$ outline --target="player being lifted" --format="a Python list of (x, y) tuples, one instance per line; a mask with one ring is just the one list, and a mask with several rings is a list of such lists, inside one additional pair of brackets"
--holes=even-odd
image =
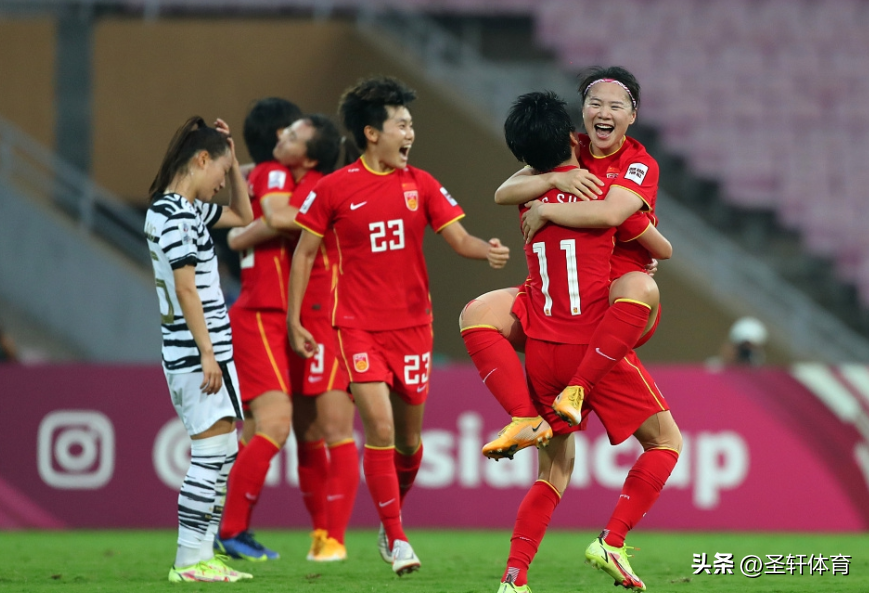
[[(319, 346), (317, 354), (310, 359), (290, 353), (290, 375), (293, 397), (293, 426), (298, 443), (300, 489), (313, 524), (312, 543), (307, 559), (322, 562), (345, 560), (347, 555), (344, 536), (352, 513), (359, 481), (358, 451), (353, 436), (354, 407), (348, 393), (349, 378), (337, 348), (337, 335), (331, 324), (332, 287), (337, 280), (339, 253), (334, 235), (327, 233), (314, 261), (301, 309), (301, 322), (315, 338)], [(266, 204), (264, 209), (266, 220), (273, 228), (297, 235), (301, 229), (294, 220), (305, 198), (323, 176), (333, 171), (341, 149), (341, 137), (335, 125), (325, 115), (313, 114), (299, 119), (283, 131), (274, 152), (274, 157), (291, 171), (297, 185), (289, 203), (282, 207), (277, 204)]]
[[(594, 135), (579, 134), (576, 154), (582, 169), (541, 173), (527, 167), (512, 176), (495, 192), (496, 203), (521, 205), (554, 188), (563, 195), (555, 204), (533, 203), (524, 220), (526, 233), (531, 234), (543, 225), (542, 211), (564, 226), (579, 227), (618, 226), (612, 260), (610, 301), (613, 305), (595, 335), (588, 356), (582, 361), (572, 384), (586, 392), (629, 350), (640, 346), (652, 337), (660, 318), (659, 291), (649, 272), (655, 268), (654, 259), (668, 259), (672, 254), (671, 244), (657, 231), (654, 213), (658, 174), (657, 164), (639, 143), (625, 134), (629, 125), (635, 121), (638, 103), (625, 88), (634, 87), (637, 98), (640, 89), (633, 76), (620, 67), (590, 69), (580, 82), (585, 127)], [(513, 350), (523, 351), (525, 338), (519, 318), (524, 312), (524, 287), (493, 290), (471, 301), (461, 313), (460, 326), (469, 354), (491, 392), (514, 420), (491, 442), (485, 445), (482, 452), (490, 458), (511, 457), (517, 450), (548, 440), (548, 426), (535, 413), (522, 378), (521, 363)], [(591, 84), (602, 79), (619, 80), (608, 84)], [(575, 399), (580, 396), (580, 389), (570, 390)]]
[(289, 395), (289, 345), (285, 329), (287, 279), (294, 242), (287, 236), (268, 227), (262, 217), (263, 205), (271, 201), (287, 202), (296, 185), (291, 172), (271, 156), (280, 132), (301, 116), (301, 111), (296, 105), (282, 98), (265, 98), (256, 102), (244, 120), (244, 139), (255, 165), (248, 177), (254, 220), (244, 228), (230, 231), (228, 241), (230, 248), (241, 252), (241, 293), (229, 312), (234, 339), (245, 419), (238, 459), (230, 475), (226, 504), (218, 538), (215, 543), (218, 549), (231, 557), (256, 561), (275, 560), (280, 555), (256, 541), (249, 530), (252, 511), (260, 496), (272, 458), (280, 451), (289, 436), (292, 410)]
[[(239, 168), (228, 126), (220, 119), (212, 129), (199, 117), (192, 117), (175, 134), (150, 189), (151, 203), (147, 211), (145, 230), (153, 266), (160, 305), (163, 341), (162, 352), (163, 367), (174, 406), (191, 438), (191, 462), (178, 497), (179, 534), (175, 562), (168, 575), (169, 582), (202, 581), (235, 581), (252, 575), (232, 570), (214, 555), (213, 544), (221, 518), (227, 478), (238, 453), (234, 422), (242, 415), (233, 355), (232, 333), (219, 281), (217, 260), (209, 228), (244, 226), (253, 219), (245, 182)], [(221, 188), (230, 175), (230, 202), (228, 208), (210, 202)]]
[[(631, 569), (623, 539), (655, 502), (678, 458), (682, 438), (662, 395), (632, 350), (614, 363), (586, 396), (579, 399), (578, 419), (553, 407), (570, 385), (580, 362), (590, 350), (610, 307), (610, 267), (615, 229), (600, 223), (599, 228), (575, 229), (548, 223), (532, 236), (525, 249), (529, 272), (524, 303), (523, 326), (527, 335), (526, 362), (529, 389), (537, 411), (551, 425), (554, 435), (549, 447), (540, 451), (540, 477), (521, 504), (511, 542), (510, 558), (499, 591), (527, 591), (527, 571), (572, 472), (574, 442), (568, 437), (591, 410), (597, 413), (613, 445), (634, 435), (645, 449), (628, 474), (618, 502), (604, 530), (586, 549), (586, 560), (610, 574), (616, 583), (630, 589), (645, 590), (645, 585)], [(511, 110), (504, 128), (509, 148), (519, 158), (540, 171), (577, 169), (579, 164), (574, 151), (578, 141), (563, 102), (552, 94), (534, 93), (520, 97)], [(637, 207), (630, 203), (637, 195), (613, 200), (625, 218)], [(557, 204), (562, 201), (557, 190), (551, 190), (539, 199), (543, 205)], [(612, 81), (603, 81), (621, 90), (620, 101), (639, 92), (629, 93)]]
[(322, 179), (304, 201), (295, 221), (303, 228), (291, 269), (288, 323), (293, 349), (302, 356), (313, 357), (318, 351), (317, 342), (301, 321), (303, 295), (324, 234), (333, 233), (341, 250), (332, 324), (337, 328), (341, 355), (349, 371), (351, 389), (364, 426), (363, 467), (367, 484), (382, 523), (378, 544), (382, 556), (399, 576), (418, 569), (420, 564), (403, 529), (400, 509), (419, 469), (423, 453), (421, 434), (424, 406), (428, 394), (432, 344), (432, 310), (422, 243), (426, 225), (434, 228), (460, 256), (487, 260), (495, 269), (504, 266), (510, 251), (495, 238), (487, 242), (469, 234), (458, 221), (464, 214), (454, 199), (430, 174), (408, 165), (408, 155), (415, 138), (409, 106), (416, 94), (395, 78), (379, 77), (362, 80), (343, 94), (338, 108), (344, 124), (363, 154), (358, 161)]

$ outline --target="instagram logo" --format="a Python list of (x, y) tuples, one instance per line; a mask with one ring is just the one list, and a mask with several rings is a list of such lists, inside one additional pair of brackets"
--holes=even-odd
[(174, 490), (179, 489), (187, 473), (190, 462), (190, 439), (181, 419), (174, 418), (165, 424), (157, 434), (152, 451), (152, 458), (155, 470), (159, 478), (165, 485)]
[(37, 448), (38, 471), (42, 479), (47, 485), (60, 489), (97, 489), (106, 485), (113, 475), (115, 447), (113, 425), (103, 413), (91, 410), (57, 410), (45, 416), (39, 426)]

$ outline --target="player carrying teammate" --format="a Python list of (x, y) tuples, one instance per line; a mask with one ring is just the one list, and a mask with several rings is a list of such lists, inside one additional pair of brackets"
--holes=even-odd
[[(344, 537), (354, 504), (359, 481), (358, 453), (353, 436), (354, 407), (348, 393), (349, 377), (337, 349), (337, 336), (331, 324), (331, 290), (337, 280), (339, 256), (335, 237), (327, 232), (314, 262), (302, 305), (301, 321), (316, 339), (319, 346), (317, 354), (308, 360), (292, 353), (290, 359), (290, 374), (293, 397), (293, 426), (298, 443), (299, 478), (303, 499), (313, 522), (312, 544), (307, 559), (320, 562), (344, 560), (347, 556)], [(288, 205), (278, 208), (276, 204), (267, 204), (264, 210), (267, 223), (280, 231), (298, 233), (301, 229), (294, 220), (305, 198), (323, 176), (333, 171), (341, 146), (340, 134), (334, 124), (324, 115), (314, 114), (299, 119), (283, 131), (274, 152), (274, 157), (291, 171), (297, 185)]]
[(256, 541), (249, 530), (251, 513), (260, 496), (271, 460), (283, 446), (289, 436), (292, 410), (289, 395), (289, 347), (285, 325), (289, 266), (293, 245), (288, 237), (268, 227), (262, 218), (263, 204), (272, 201), (286, 203), (296, 185), (291, 173), (271, 156), (280, 131), (302, 115), (296, 104), (280, 98), (265, 98), (256, 102), (245, 119), (244, 139), (255, 166), (248, 176), (254, 219), (247, 227), (230, 231), (229, 246), (241, 253), (241, 294), (229, 311), (234, 339), (245, 418), (240, 453), (230, 476), (226, 505), (216, 546), (231, 557), (257, 561), (279, 558), (279, 554)]
[(416, 94), (395, 78), (379, 77), (361, 81), (344, 93), (339, 104), (342, 121), (364, 154), (358, 161), (322, 179), (306, 198), (295, 221), (303, 228), (291, 269), (288, 323), (293, 349), (302, 356), (313, 357), (318, 351), (317, 342), (301, 321), (303, 295), (324, 234), (333, 233), (340, 248), (339, 273), (331, 322), (337, 329), (341, 354), (350, 374), (350, 386), (365, 430), (364, 470), (367, 484), (382, 523), (382, 536), (378, 541), (381, 553), (398, 575), (416, 570), (421, 565), (404, 532), (400, 514), (401, 505), (419, 470), (423, 453), (421, 437), (424, 404), (428, 394), (432, 341), (432, 310), (422, 244), (425, 227), (430, 225), (460, 256), (486, 260), (497, 269), (505, 264), (510, 251), (495, 238), (487, 242), (468, 234), (458, 221), (464, 214), (450, 194), (430, 174), (408, 165), (408, 156), (415, 137), (408, 105)]
[[(552, 427), (554, 435), (549, 447), (540, 451), (540, 477), (521, 504), (513, 534), (509, 559), (499, 592), (527, 591), (527, 571), (541, 541), (553, 511), (567, 485), (573, 465), (573, 440), (568, 437), (580, 424), (565, 422), (553, 409), (553, 403), (569, 384), (608, 311), (610, 266), (615, 229), (605, 226), (580, 230), (547, 223), (532, 238), (525, 248), (529, 269), (523, 326), (527, 335), (526, 366), (530, 391), (538, 412)], [(623, 538), (653, 505), (678, 458), (682, 438), (661, 394), (633, 351), (615, 363), (583, 401), (580, 421), (592, 410), (600, 417), (612, 444), (618, 444), (633, 434), (645, 450), (631, 469), (615, 509), (605, 529), (586, 550), (587, 561), (611, 574), (616, 583), (630, 589), (645, 590), (645, 585), (631, 569)], [(563, 102), (552, 94), (532, 93), (518, 98), (504, 126), (508, 144), (517, 157), (541, 171), (549, 170), (566, 155), (563, 166), (577, 168), (579, 163), (570, 147), (578, 142)], [(562, 201), (557, 190), (550, 190), (539, 201), (548, 205)]]
[[(234, 425), (241, 415), (230, 325), (219, 282), (217, 259), (209, 232), (211, 228), (243, 226), (252, 220), (251, 206), (228, 127), (221, 119), (211, 128), (199, 117), (192, 117), (176, 132), (150, 189), (151, 201), (146, 217), (145, 229), (157, 286), (163, 334), (162, 361), (172, 401), (191, 438), (191, 463), (178, 496), (179, 534), (175, 562), (168, 575), (170, 582), (199, 581), (235, 581), (252, 576), (231, 569), (214, 556), (213, 543), (220, 520), (227, 479), (238, 451)], [(230, 203), (227, 208), (210, 202), (224, 185), (228, 173), (231, 182)]]

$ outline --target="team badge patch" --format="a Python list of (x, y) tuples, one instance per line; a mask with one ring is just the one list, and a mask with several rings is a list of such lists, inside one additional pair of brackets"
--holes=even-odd
[(361, 373), (366, 372), (369, 368), (369, 363), (367, 353), (363, 352), (364, 353), (357, 353), (353, 355), (353, 363), (355, 371)]
[(625, 178), (633, 181), (640, 185), (641, 185), (648, 171), (648, 166), (641, 163), (634, 163), (629, 165), (627, 173), (625, 174)]
[(313, 191), (311, 191), (301, 206), (300, 211), (302, 214), (306, 214), (314, 201), (316, 197), (316, 193)]
[(419, 204), (419, 196), (417, 186), (413, 183), (403, 183), (402, 187), (407, 208), (411, 211), (417, 211)]
[(448, 203), (452, 206), (458, 206), (457, 202), (456, 201), (444, 187), (440, 187), (440, 191), (445, 198), (447, 199)]
[(287, 176), (285, 172), (277, 170), (269, 171), (268, 182), (268, 189), (277, 188), (283, 188), (285, 185)]
[(619, 172), (618, 168), (614, 167), (608, 167), (607, 171), (606, 172), (606, 177), (609, 178), (617, 178)]

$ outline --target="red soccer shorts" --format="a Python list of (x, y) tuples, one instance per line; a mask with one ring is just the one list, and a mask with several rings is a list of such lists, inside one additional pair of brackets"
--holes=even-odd
[(431, 325), (423, 325), (395, 330), (381, 331), (370, 331), (353, 328), (338, 328), (339, 347), (350, 376), (350, 383), (384, 382), (409, 405), (420, 405), (426, 401), (429, 389), (429, 380), (431, 369), (431, 356), (433, 337)]
[[(585, 396), (582, 427), (586, 424), (588, 412), (594, 411), (601, 421), (612, 444), (621, 443), (635, 432), (652, 415), (670, 409), (652, 378), (633, 351), (632, 351), (598, 382), (593, 390)], [(551, 405), (555, 398), (568, 384), (589, 345), (558, 344), (528, 338), (526, 346), (526, 368), (531, 395), (539, 412), (551, 425), (555, 434), (562, 434), (574, 430), (554, 414)]]
[(290, 354), (290, 376), (293, 395), (316, 396), (331, 390), (347, 390), (349, 383), (346, 367), (343, 363), (338, 347), (336, 330), (332, 327), (328, 316), (317, 316), (307, 317), (302, 315), (302, 324), (315, 338), (319, 346), (319, 351), (313, 358), (305, 359), (292, 352)]
[(234, 359), (237, 367), (242, 401), (247, 409), (247, 403), (268, 391), (282, 391), (289, 394), (289, 358), (290, 350), (286, 325), (286, 313), (279, 310), (257, 310), (232, 307), (229, 313), (233, 342)]

